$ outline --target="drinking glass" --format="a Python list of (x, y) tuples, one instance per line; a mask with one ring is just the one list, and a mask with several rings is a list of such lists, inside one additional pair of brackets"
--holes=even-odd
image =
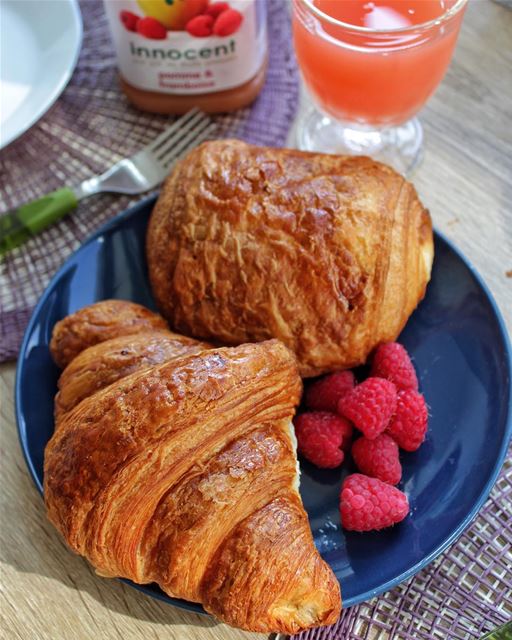
[[(422, 126), (415, 116), (439, 85), (451, 60), (467, 0), (440, 0), (441, 15), (425, 22), (396, 28), (372, 28), (344, 22), (327, 13), (329, 2), (353, 2), (353, 0), (293, 0), (293, 29), (296, 54), (305, 84), (315, 103), (298, 124), (298, 145), (301, 149), (341, 154), (368, 155), (388, 163), (407, 176), (421, 159), (423, 136)], [(407, 6), (413, 6), (425, 0), (408, 0)], [(376, 3), (360, 1), (363, 7), (374, 7)]]

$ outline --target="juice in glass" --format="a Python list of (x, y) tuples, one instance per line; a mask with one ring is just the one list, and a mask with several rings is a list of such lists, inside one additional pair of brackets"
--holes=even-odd
[[(407, 122), (417, 113), (436, 89), (446, 71), (452, 56), (467, 0), (293, 0), (294, 7), (293, 28), (296, 55), (305, 82), (316, 104), (323, 114), (343, 123), (361, 127), (388, 128)], [(325, 138), (333, 139), (331, 133)]]
[[(295, 45), (298, 61), (306, 83), (320, 107), (339, 119), (378, 125), (402, 123), (416, 114), (438, 86), (449, 64), (460, 25), (460, 19), (451, 25), (410, 32), (384, 33), (361, 32), (347, 33), (342, 27), (326, 22), (311, 30), (300, 20), (294, 19)], [(313, 5), (326, 14), (342, 22), (374, 30), (402, 29), (434, 20), (455, 4), (455, 0), (375, 0), (368, 2), (357, 0), (313, 0)], [(434, 39), (431, 31), (439, 31)]]

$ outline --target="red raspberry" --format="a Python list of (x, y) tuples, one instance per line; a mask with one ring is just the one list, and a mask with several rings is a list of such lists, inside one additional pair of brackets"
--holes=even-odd
[(376, 377), (386, 378), (395, 384), (398, 389), (413, 389), (418, 390), (418, 381), (415, 369), (405, 348), (400, 344), (396, 342), (390, 342), (379, 345), (374, 355), (370, 375)]
[(211, 15), (215, 19), (219, 15), (230, 8), (228, 2), (215, 2), (210, 4), (205, 11), (205, 15)]
[(428, 422), (428, 410), (423, 395), (416, 391), (411, 389), (407, 389), (398, 392), (396, 411), (388, 427), (387, 432), (397, 443), (399, 447), (407, 451), (413, 451), (417, 450), (424, 440), (426, 434)]
[(298, 451), (308, 460), (317, 466), (323, 468), (334, 468), (340, 465), (344, 459), (344, 453), (341, 448), (351, 426), (341, 417), (327, 412), (309, 412), (296, 416), (294, 421), (295, 431), (298, 443)]
[(382, 378), (370, 377), (344, 395), (338, 403), (338, 412), (350, 420), (368, 439), (374, 439), (386, 429), (395, 410), (397, 393), (395, 385), (391, 382)]
[(339, 424), (342, 431), (343, 439), (341, 449), (346, 452), (349, 452), (351, 448), (353, 435), (353, 427), (351, 422), (341, 416), (337, 415), (337, 417), (343, 422)]
[(212, 30), (214, 22), (214, 18), (210, 15), (198, 15), (187, 22), (186, 27), (187, 32), (191, 35), (195, 37), (207, 37), (212, 35)]
[(120, 12), (120, 18), (126, 29), (133, 32), (137, 32), (137, 25), (140, 19), (137, 15), (129, 11), (124, 10)]
[(219, 14), (215, 21), (213, 29), (213, 33), (218, 36), (229, 36), (236, 32), (239, 28), (243, 20), (243, 16), (239, 11), (232, 9), (228, 9)]
[(319, 410), (336, 412), (339, 401), (343, 395), (354, 387), (355, 383), (354, 375), (351, 370), (346, 370), (330, 374), (312, 383), (307, 390), (305, 396), (305, 401), (308, 408), (315, 410)]
[(361, 473), (378, 479), (389, 484), (395, 485), (401, 480), (402, 470), (399, 458), (399, 451), (398, 446), (394, 440), (384, 432), (374, 440), (370, 440), (364, 437), (359, 438), (352, 446), (352, 456), (356, 465)]
[(399, 522), (405, 518), (409, 511), (409, 506), (407, 496), (397, 488), (380, 480), (360, 474), (352, 474), (345, 478), (340, 495), (340, 512), (342, 526), (348, 530), (361, 531), (379, 530)]
[(136, 26), (136, 29), (138, 33), (150, 39), (165, 39), (167, 36), (167, 30), (159, 21), (152, 17), (146, 16), (146, 17), (139, 19)]

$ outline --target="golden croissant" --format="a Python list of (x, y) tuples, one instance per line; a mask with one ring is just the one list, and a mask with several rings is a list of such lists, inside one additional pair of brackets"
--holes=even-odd
[(432, 219), (420, 202), (413, 186), (389, 167), (365, 157), (334, 156), (287, 149), (258, 148), (235, 140), (220, 140), (202, 144), (178, 163), (165, 183), (151, 217), (147, 235), (147, 256), (151, 283), (157, 304), (176, 332), (229, 345), (278, 338), (296, 354), (303, 377), (360, 365), (380, 342), (395, 340), (425, 292), (433, 257)]
[[(45, 450), (44, 490), (48, 516), (74, 551), (86, 557), (101, 575), (126, 577), (137, 583), (156, 583), (171, 596), (198, 602), (208, 611), (229, 624), (252, 631), (294, 633), (310, 627), (334, 623), (339, 617), (341, 602), (338, 580), (317, 552), (298, 490), (298, 469), (291, 421), (302, 387), (294, 355), (277, 340), (220, 349), (165, 331), (161, 317), (128, 302), (104, 301), (75, 313), (56, 325), (51, 350), (56, 362), (71, 360), (60, 379), (56, 407), (56, 430)], [(147, 325), (141, 330), (141, 316)]]

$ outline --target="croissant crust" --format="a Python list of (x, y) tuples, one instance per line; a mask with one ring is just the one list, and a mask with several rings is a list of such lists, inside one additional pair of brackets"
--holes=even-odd
[[(205, 349), (212, 348), (210, 344), (192, 339), (163, 329), (142, 331), (138, 326), (139, 332), (132, 335), (124, 335), (104, 341), (83, 350), (72, 360), (61, 375), (58, 383), (59, 391), (55, 399), (55, 417), (58, 425), (63, 414), (72, 409), (80, 402), (94, 393), (135, 372), (189, 353), (197, 353)], [(76, 343), (77, 350), (87, 342)]]
[[(297, 488), (297, 461), (289, 424), (300, 398), (302, 386), (293, 354), (276, 340), (230, 348), (213, 348), (170, 333), (152, 331), (112, 339), (81, 350), (88, 337), (75, 345), (80, 353), (62, 375), (60, 395), (67, 394), (57, 414), (57, 429), (45, 449), (44, 490), (48, 515), (73, 550), (87, 558), (101, 575), (125, 577), (139, 583), (157, 582), (168, 595), (202, 603), (205, 609), (231, 625), (254, 631), (292, 633), (338, 620), (341, 604), (338, 581), (316, 550)], [(88, 388), (89, 371), (101, 369), (100, 365), (114, 365), (111, 374), (102, 372), (103, 389)], [(129, 345), (132, 361), (117, 366), (121, 341)], [(164, 344), (161, 350), (141, 349), (144, 341)], [(170, 358), (160, 364), (148, 363), (152, 353), (158, 358)]]
[(72, 314), (57, 322), (53, 330), (50, 349), (53, 358), (59, 367), (64, 368), (85, 348), (109, 339), (118, 337), (122, 335), (131, 335), (153, 329), (169, 329), (166, 321), (160, 316), (152, 312), (143, 306), (129, 301), (111, 299), (92, 304)]

